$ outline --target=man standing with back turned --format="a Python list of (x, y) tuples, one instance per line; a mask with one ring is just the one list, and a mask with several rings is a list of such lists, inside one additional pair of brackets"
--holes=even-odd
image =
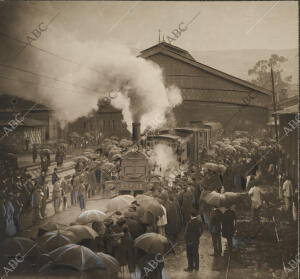
[(188, 268), (184, 269), (184, 271), (188, 272), (192, 272), (193, 270), (198, 271), (199, 269), (199, 246), (200, 238), (202, 234), (203, 231), (201, 222), (197, 217), (197, 213), (196, 211), (192, 211), (191, 218), (188, 222), (185, 229), (185, 234), (184, 234), (186, 242), (186, 251), (188, 262)]

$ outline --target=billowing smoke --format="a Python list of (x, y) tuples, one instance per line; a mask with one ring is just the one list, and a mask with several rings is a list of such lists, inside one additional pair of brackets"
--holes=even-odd
[[(58, 58), (28, 46), (24, 50), (20, 55), (14, 56), (23, 45), (6, 39), (0, 48), (1, 56), (0, 63), (28, 70), (26, 72), (0, 66), (0, 77), (2, 76), (0, 92), (21, 97), (46, 105), (52, 109), (59, 120), (73, 121), (79, 117), (88, 115), (90, 111), (97, 109), (98, 100), (105, 97), (111, 92), (117, 92), (117, 98), (112, 100), (112, 105), (122, 111), (125, 120), (130, 128), (132, 121), (141, 123), (142, 131), (147, 125), (157, 129), (166, 123), (166, 116), (171, 115), (172, 108), (182, 102), (180, 90), (175, 87), (165, 87), (162, 72), (158, 65), (133, 55), (126, 46), (110, 42), (103, 43), (101, 37), (94, 40), (82, 39), (77, 34), (66, 29), (63, 24), (63, 16), (58, 15), (45, 32), (43, 33), (31, 43), (67, 59)], [(30, 36), (34, 38), (31, 31), (37, 28), (42, 21), (44, 26), (54, 17), (58, 10), (48, 5), (44, 15), (27, 6), (27, 14), (23, 12), (26, 7), (12, 9), (8, 23), (10, 29), (0, 29), (5, 33), (14, 38), (19, 38), (24, 41)], [(72, 60), (79, 63), (69, 63), (65, 60)], [(18, 19), (16, 25), (14, 19)], [(39, 74), (32, 74), (28, 71)]]
[(153, 165), (157, 165), (160, 169), (161, 166), (161, 175), (164, 176), (168, 176), (171, 171), (171, 170), (178, 169), (179, 165), (176, 155), (171, 147), (165, 144), (156, 144), (153, 149), (153, 151), (150, 157), (150, 159)]
[(166, 116), (174, 107), (182, 102), (180, 90), (174, 86), (166, 87), (163, 80), (162, 70), (155, 64), (142, 58), (138, 58), (131, 54), (126, 47), (107, 44), (101, 46), (98, 50), (97, 58), (91, 61), (91, 67), (98, 71), (93, 73), (86, 73), (84, 68), (78, 75), (78, 79), (83, 79), (85, 84), (90, 84), (102, 94), (106, 94), (113, 91), (115, 98), (112, 98), (112, 105), (117, 108), (122, 110), (124, 118), (130, 128), (132, 122), (141, 122), (141, 126), (142, 130), (149, 125), (153, 128), (161, 127), (166, 121)]

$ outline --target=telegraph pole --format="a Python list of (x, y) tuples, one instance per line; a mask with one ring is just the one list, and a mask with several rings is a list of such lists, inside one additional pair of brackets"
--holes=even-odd
[(273, 102), (273, 110), (274, 114), (275, 128), (276, 140), (277, 144), (279, 140), (278, 131), (277, 121), (276, 108), (276, 99), (275, 92), (274, 79), (274, 75), (273, 70), (271, 65), (271, 78), (272, 86)]

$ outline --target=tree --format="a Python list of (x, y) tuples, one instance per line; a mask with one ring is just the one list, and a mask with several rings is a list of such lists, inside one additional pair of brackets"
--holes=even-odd
[(271, 75), (271, 66), (272, 66), (274, 77), (274, 82), (276, 97), (277, 100), (281, 100), (287, 98), (287, 90), (288, 86), (292, 79), (292, 76), (283, 77), (282, 63), (284, 63), (288, 60), (284, 56), (280, 56), (276, 54), (272, 54), (268, 60), (260, 60), (255, 64), (253, 68), (248, 70), (248, 75), (255, 78), (250, 81), (259, 86), (267, 89), (272, 90)]

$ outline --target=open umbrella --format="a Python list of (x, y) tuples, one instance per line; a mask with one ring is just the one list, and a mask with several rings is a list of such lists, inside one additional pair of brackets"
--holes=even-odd
[(154, 233), (145, 233), (138, 237), (134, 240), (134, 246), (137, 248), (141, 249), (149, 254), (155, 254), (160, 253), (162, 254), (166, 252), (170, 249), (171, 245), (168, 239), (160, 234)]
[(222, 148), (226, 151), (231, 152), (236, 152), (236, 150), (232, 145), (228, 144), (227, 144)]
[(163, 215), (164, 213), (164, 211), (162, 207), (158, 201), (156, 200), (144, 200), (140, 205), (140, 207), (144, 210), (145, 214), (148, 212), (150, 212), (154, 217), (158, 217)]
[(220, 173), (224, 174), (226, 172), (227, 168), (227, 167), (222, 164), (220, 164), (218, 165), (219, 171)]
[(73, 244), (69, 244), (58, 248), (54, 250), (49, 253), (50, 258), (57, 264), (59, 264), (73, 267), (79, 271), (83, 271), (91, 269), (104, 269), (105, 267), (103, 262), (93, 251), (88, 248), (84, 246)]
[(78, 216), (77, 221), (78, 223), (83, 225), (94, 222), (99, 222), (103, 221), (106, 217), (106, 214), (103, 212), (99, 210), (88, 210), (83, 212)]
[(224, 199), (222, 199), (221, 202), (220, 206), (223, 207), (229, 208), (230, 207), (233, 205), (239, 204), (242, 200), (249, 198), (249, 197), (248, 193), (238, 193), (230, 192), (226, 192), (222, 195), (226, 198)]
[(121, 195), (114, 198), (113, 198), (109, 201), (108, 202), (106, 206), (107, 211), (123, 211), (130, 207), (131, 203), (135, 200), (133, 196), (125, 195)]
[(112, 161), (118, 160), (118, 159), (122, 158), (121, 154), (117, 153), (116, 155), (115, 153), (112, 157)]
[(242, 146), (236, 145), (235, 144), (234, 148), (239, 151), (246, 154), (248, 153), (248, 149)]
[(128, 146), (132, 145), (132, 141), (126, 139), (122, 139), (120, 142), (120, 146), (124, 148), (125, 147), (130, 147)]
[(100, 252), (99, 252), (95, 254), (97, 254), (97, 255), (104, 264), (106, 269), (111, 270), (117, 272), (121, 271), (120, 270), (120, 265), (117, 259), (112, 256), (111, 255)]
[(72, 225), (74, 226), (70, 226), (65, 230), (73, 232), (79, 241), (83, 240), (84, 239), (94, 239), (98, 236), (97, 232), (92, 229), (91, 227), (84, 225)]
[(246, 198), (248, 197), (248, 193), (239, 193), (227, 192), (223, 194), (218, 193), (214, 191), (210, 192), (204, 191), (201, 194), (201, 195), (200, 199), (204, 201), (206, 204), (218, 207), (225, 207), (227, 208), (235, 204), (238, 204), (241, 200)]
[(136, 197), (137, 202), (140, 204), (149, 201), (147, 202), (152, 201), (156, 199), (154, 197), (143, 194), (138, 194)]
[(78, 133), (76, 132), (72, 132), (70, 135), (70, 137), (80, 137)]
[(220, 170), (219, 169), (218, 165), (214, 163), (208, 162), (204, 164), (203, 167), (209, 170), (216, 171)]
[(107, 170), (112, 170), (116, 167), (115, 166), (113, 163), (109, 163), (107, 162), (101, 165), (101, 167), (102, 169)]
[(75, 159), (78, 163), (78, 161), (83, 161), (88, 162), (89, 160), (90, 159), (85, 156), (80, 156)]
[(75, 235), (72, 236), (73, 233), (69, 232), (63, 233), (65, 232), (55, 231), (53, 232), (48, 232), (44, 234), (38, 239), (38, 243), (40, 248), (42, 252), (47, 253), (59, 247), (76, 242), (76, 238)]
[(258, 147), (259, 147), (260, 144), (256, 141), (251, 141), (253, 142), (250, 142), (253, 146)]
[(32, 240), (28, 238), (22, 237), (12, 237), (14, 238), (9, 238), (4, 241), (0, 244), (0, 247), (1, 255), (5, 257), (14, 257), (19, 253), (21, 253), (24, 257), (25, 253), (27, 257), (34, 257), (39, 255), (39, 251), (36, 243)]
[(201, 195), (200, 199), (204, 201), (206, 204), (218, 207), (220, 207), (221, 203), (225, 201), (225, 196), (221, 194), (214, 191), (210, 192), (207, 192), (203, 191)]
[(119, 197), (126, 200), (131, 203), (135, 201), (137, 199), (133, 196), (131, 195), (127, 195), (126, 194), (122, 195), (119, 195)]
[(67, 225), (55, 223), (53, 222), (48, 222), (44, 224), (40, 226), (39, 225), (38, 232), (38, 237), (47, 232), (49, 232), (57, 230), (63, 229), (67, 227)]
[(103, 142), (104, 144), (111, 143), (111, 139), (107, 138), (103, 140)]

